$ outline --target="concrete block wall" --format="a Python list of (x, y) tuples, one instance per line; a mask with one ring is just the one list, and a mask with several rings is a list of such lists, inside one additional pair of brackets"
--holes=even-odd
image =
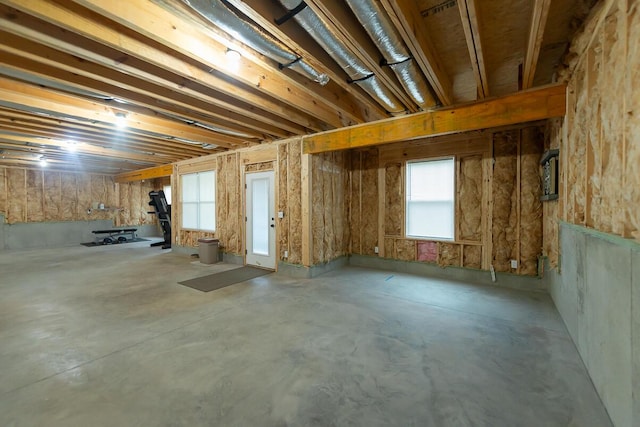
[(560, 223), (560, 271), (550, 276), (550, 289), (552, 297), (585, 364), (596, 388), (614, 424), (619, 427), (628, 427), (640, 425), (640, 245), (632, 241), (572, 224)]

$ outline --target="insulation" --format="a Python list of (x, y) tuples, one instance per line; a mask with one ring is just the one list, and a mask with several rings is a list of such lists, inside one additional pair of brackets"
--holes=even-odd
[(274, 170), (274, 162), (272, 161), (268, 161), (266, 162), (257, 163), (249, 164), (245, 165), (245, 171), (248, 173), (264, 171), (270, 170)]
[(289, 262), (295, 264), (302, 264), (302, 210), (301, 187), (301, 140), (297, 140), (289, 144), (288, 151), (288, 196), (289, 230)]
[(463, 266), (467, 268), (481, 269), (482, 251), (482, 246), (476, 245), (463, 245)]
[(384, 254), (385, 258), (389, 258), (393, 259), (396, 258), (396, 249), (395, 244), (396, 238), (394, 237), (385, 237), (384, 240)]
[(78, 204), (76, 178), (76, 174), (70, 173), (60, 173), (61, 189), (61, 197), (60, 201), (61, 211), (61, 220), (67, 221), (70, 220), (74, 220), (77, 218)]
[(404, 211), (403, 189), (404, 185), (402, 178), (402, 166), (399, 162), (394, 164), (389, 164), (385, 166), (385, 221), (384, 225), (385, 229), (385, 235), (403, 236), (402, 227)]
[(361, 191), (362, 187), (362, 151), (354, 151), (351, 157), (351, 166), (350, 170), (351, 178), (350, 219), (349, 223), (351, 231), (351, 253), (356, 254), (362, 254), (362, 242), (361, 211), (362, 195)]
[(226, 176), (227, 180), (226, 184), (228, 204), (228, 210), (226, 214), (229, 228), (224, 250), (229, 253), (240, 254), (242, 251), (243, 243), (242, 241), (243, 237), (242, 230), (244, 226), (241, 221), (244, 216), (242, 205), (242, 194), (239, 158), (237, 154), (232, 154), (226, 157), (226, 167), (227, 171)]
[(436, 263), (438, 259), (438, 246), (437, 242), (429, 241), (417, 241), (417, 261)]
[(522, 130), (520, 166), (520, 224), (519, 273), (527, 275), (538, 275), (538, 259), (542, 252), (542, 205), (540, 197), (542, 191), (539, 161), (543, 152), (543, 138), (537, 127), (530, 127)]
[(284, 251), (290, 252), (289, 243), (289, 226), (288, 199), (288, 154), (289, 144), (280, 144), (278, 147), (278, 177), (277, 175), (278, 183), (277, 212), (284, 212), (284, 218), (278, 219), (276, 232), (277, 230), (279, 249), (279, 260), (288, 261), (288, 259), (284, 257)]
[(407, 239), (396, 239), (396, 258), (400, 260), (407, 261), (416, 261), (416, 241)]
[[(601, 108), (602, 120), (602, 144), (603, 148), (602, 163), (602, 187), (607, 190), (602, 192), (602, 225), (601, 230), (619, 235), (624, 234), (624, 209), (619, 209), (622, 205), (623, 193), (627, 192), (629, 187), (625, 185), (623, 157), (624, 149), (624, 122), (625, 118), (624, 103), (622, 99), (616, 102), (603, 102)], [(607, 71), (599, 73), (600, 85), (607, 94), (624, 94), (624, 81), (628, 68), (623, 58), (627, 57), (625, 41), (625, 11), (619, 7), (615, 12), (606, 17), (603, 28), (603, 63), (602, 69)], [(594, 104), (589, 98), (589, 106)]]
[(620, 208), (626, 211), (626, 228), (624, 236), (633, 238), (640, 242), (640, 174), (637, 169), (640, 164), (640, 144), (637, 139), (640, 134), (640, 87), (640, 43), (636, 42), (640, 39), (640, 4), (636, 3), (629, 10), (627, 25), (628, 32), (626, 41), (627, 45), (627, 60), (625, 76), (626, 76), (624, 95), (626, 108), (625, 115), (626, 121), (625, 125), (626, 147), (625, 157), (626, 161), (625, 167), (626, 188), (632, 190), (624, 193), (623, 204)]
[(26, 170), (22, 169), (17, 169), (10, 168), (6, 169), (7, 179), (8, 200), (7, 201), (7, 221), (10, 223), (26, 222), (26, 202), (27, 198), (26, 179)]
[(228, 250), (229, 246), (228, 235), (230, 227), (228, 223), (230, 219), (229, 210), (229, 196), (227, 186), (227, 181), (229, 178), (229, 174), (226, 167), (226, 156), (222, 155), (215, 158), (216, 193), (216, 236), (219, 240), (219, 246)]
[(458, 210), (457, 215), (459, 227), (459, 239), (467, 241), (481, 241), (482, 235), (482, 209), (478, 208), (482, 205), (482, 156), (461, 157), (460, 162), (458, 185)]
[(493, 257), (492, 264), (497, 272), (511, 272), (510, 260), (515, 258), (518, 233), (517, 228), (517, 196), (516, 182), (518, 142), (515, 133), (503, 133), (494, 135), (494, 156), (495, 162), (493, 176), (493, 220), (492, 224), (493, 242)]
[(438, 242), (438, 265), (443, 267), (450, 266), (460, 266), (460, 254), (461, 246), (457, 244), (452, 243)]
[[(550, 267), (558, 268), (559, 252), (558, 254), (559, 239), (558, 224), (557, 220), (559, 217), (559, 201), (552, 201), (543, 203), (543, 254), (548, 258)], [(559, 148), (562, 130), (562, 119), (552, 119), (547, 122), (547, 128), (545, 132), (545, 150)]]
[(130, 206), (127, 205), (127, 201), (131, 199), (131, 186), (127, 183), (120, 183), (119, 186), (119, 198), (120, 196), (119, 204), (122, 208), (119, 214), (120, 222), (119, 221), (120, 226), (132, 225), (132, 219)]
[[(588, 78), (586, 87), (588, 91), (587, 95), (590, 103), (593, 107), (586, 110), (588, 115), (587, 120), (591, 125), (587, 132), (586, 162), (590, 170), (600, 172), (602, 163), (601, 133), (600, 88), (598, 82), (599, 70), (601, 67), (602, 50), (601, 37), (596, 37), (594, 43), (588, 51), (587, 56), (587, 60)], [(599, 223), (601, 219), (602, 179), (601, 173), (590, 173), (588, 179), (586, 201), (586, 225), (592, 227), (600, 227)]]
[(7, 204), (7, 199), (6, 176), (6, 168), (0, 166), (0, 215), (3, 215), (6, 220)]
[(362, 254), (367, 255), (375, 255), (375, 246), (378, 246), (378, 151), (374, 149), (362, 152), (363, 168), (361, 190), (362, 188), (361, 228)]
[(27, 181), (26, 183), (27, 187), (26, 222), (39, 222), (44, 221), (45, 216), (44, 213), (44, 204), (43, 181), (43, 172), (40, 170), (26, 170), (26, 177)]
[(312, 204), (311, 208), (312, 216), (311, 221), (312, 245), (312, 264), (317, 264), (325, 261), (325, 230), (324, 226), (325, 210), (328, 206), (324, 199), (325, 195), (324, 191), (325, 183), (323, 178), (322, 167), (324, 160), (324, 154), (312, 156), (311, 172), (312, 176)]
[(88, 213), (88, 209), (92, 207), (91, 184), (91, 176), (87, 174), (78, 174), (76, 178), (77, 191), (78, 199), (78, 218), (82, 220), (88, 220), (96, 218), (92, 213)]

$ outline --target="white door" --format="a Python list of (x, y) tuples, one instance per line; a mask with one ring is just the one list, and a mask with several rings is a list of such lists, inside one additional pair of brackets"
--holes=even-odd
[(264, 172), (250, 173), (246, 174), (246, 264), (275, 270), (276, 261), (275, 202), (274, 172), (269, 170)]

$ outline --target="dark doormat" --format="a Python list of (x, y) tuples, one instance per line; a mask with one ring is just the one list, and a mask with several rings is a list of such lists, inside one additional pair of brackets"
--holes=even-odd
[(130, 243), (145, 241), (149, 241), (148, 239), (140, 238), (136, 238), (134, 239), (129, 239), (125, 241), (116, 241), (113, 243), (109, 244), (105, 244), (101, 242), (96, 242), (80, 243), (84, 246), (89, 247), (111, 246), (116, 245)]
[(257, 277), (272, 273), (273, 271), (247, 266), (243, 267), (234, 269), (205, 276), (184, 281), (178, 283), (185, 286), (205, 292), (209, 292), (218, 289), (222, 288)]

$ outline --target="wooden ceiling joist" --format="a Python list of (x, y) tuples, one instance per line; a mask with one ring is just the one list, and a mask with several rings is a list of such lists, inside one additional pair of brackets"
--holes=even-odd
[(522, 89), (532, 88), (535, 75), (536, 68), (544, 35), (544, 32), (548, 16), (551, 0), (535, 0), (529, 33), (523, 68), (523, 72)]
[(421, 16), (415, 1), (411, 0), (381, 0), (382, 5), (400, 33), (417, 63), (427, 78), (442, 105), (449, 105), (453, 103), (452, 84), (441, 63), (436, 50), (421, 21)]
[(566, 85), (553, 85), (466, 105), (455, 106), (393, 118), (303, 137), (303, 152), (309, 154), (371, 146), (415, 139), (498, 127), (563, 116), (566, 109)]
[(463, 27), (473, 71), (476, 80), (478, 97), (482, 99), (489, 96), (489, 90), (485, 64), (481, 39), (478, 11), (474, 0), (458, 0), (458, 4)]
[[(215, 70), (228, 71), (225, 65), (228, 61), (225, 55), (227, 47), (203, 33), (190, 22), (182, 19), (157, 5), (143, 0), (130, 0), (124, 8), (116, 2), (106, 2), (99, 0), (76, 0), (77, 3), (113, 20), (124, 26), (142, 34)], [(241, 57), (238, 62), (238, 66), (233, 74), (235, 79), (268, 95), (285, 104), (317, 117), (333, 127), (340, 127), (347, 123), (358, 123), (363, 121), (362, 117), (355, 116), (357, 109), (343, 102), (338, 109), (323, 102), (307, 87), (287, 78), (276, 68), (254, 62), (247, 58)]]

